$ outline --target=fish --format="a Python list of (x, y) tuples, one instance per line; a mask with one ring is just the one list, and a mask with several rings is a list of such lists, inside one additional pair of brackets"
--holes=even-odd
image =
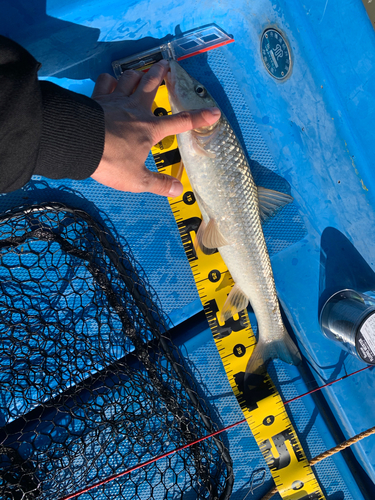
[[(176, 136), (182, 161), (192, 187), (197, 202), (202, 214), (202, 222), (197, 232), (195, 244), (208, 254), (218, 250), (232, 277), (234, 283), (221, 312), (221, 321), (226, 321), (232, 316), (245, 309), (250, 304), (255, 314), (258, 327), (258, 342), (247, 364), (245, 376), (263, 373), (270, 359), (278, 358), (287, 363), (298, 365), (301, 361), (301, 355), (283, 323), (270, 260), (261, 223), (282, 207), (294, 200), (290, 195), (265, 188), (255, 184), (246, 155), (228, 120), (221, 110), (221, 117), (215, 124), (181, 133)], [(170, 60), (170, 69), (165, 79), (172, 113), (214, 107), (220, 108), (205, 86), (192, 77), (174, 60)]]

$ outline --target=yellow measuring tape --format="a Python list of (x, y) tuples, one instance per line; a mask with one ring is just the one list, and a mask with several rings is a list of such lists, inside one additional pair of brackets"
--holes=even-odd
[[(256, 342), (246, 309), (223, 324), (219, 322), (220, 312), (233, 285), (233, 281), (225, 264), (218, 252), (211, 255), (206, 255), (195, 249), (193, 243), (202, 218), (199, 208), (185, 171), (181, 179), (184, 189), (182, 196), (170, 200), (170, 205), (179, 229), (183, 245), (191, 267), (199, 294), (219, 353), (231, 386), (258, 445), (269, 467), (279, 492), (284, 500), (324, 500), (324, 496), (305, 455), (301, 444), (289, 418), (282, 399), (268, 374), (251, 396), (256, 403), (245, 401), (243, 387), (244, 375), (248, 359), (254, 348)], [(176, 137), (171, 136), (164, 139), (151, 150), (159, 172), (176, 176), (179, 169), (180, 159)], [(152, 110), (155, 115), (163, 115), (171, 113), (166, 86), (162, 85), (159, 89)]]

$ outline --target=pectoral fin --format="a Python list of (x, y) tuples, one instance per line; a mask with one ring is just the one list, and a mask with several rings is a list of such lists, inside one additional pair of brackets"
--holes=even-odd
[(184, 170), (184, 165), (182, 160), (181, 159), (178, 172), (176, 178), (181, 182), (182, 175)]
[(272, 190), (261, 187), (258, 187), (258, 201), (259, 205), (260, 217), (262, 222), (273, 215), (277, 210), (292, 202), (293, 201), (293, 197), (287, 194)]
[(243, 310), (248, 306), (249, 300), (247, 296), (245, 295), (237, 284), (235, 284), (228, 296), (226, 301), (221, 312), (221, 318), (220, 316), (221, 321), (226, 321), (235, 314), (236, 314)]

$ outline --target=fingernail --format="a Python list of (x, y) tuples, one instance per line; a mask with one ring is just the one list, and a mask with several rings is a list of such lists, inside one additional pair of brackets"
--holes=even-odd
[(213, 107), (211, 108), (206, 108), (205, 111), (209, 111), (213, 116), (218, 116), (222, 113), (220, 111), (217, 107)]
[(171, 188), (167, 196), (173, 198), (178, 196), (182, 194), (183, 190), (183, 187), (181, 183), (177, 180), (173, 180)]
[(161, 64), (165, 66), (169, 65), (169, 62), (167, 60), (163, 59), (162, 59), (158, 62)]

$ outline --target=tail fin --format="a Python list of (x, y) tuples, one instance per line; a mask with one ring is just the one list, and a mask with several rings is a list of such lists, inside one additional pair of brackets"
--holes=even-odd
[(280, 339), (270, 342), (264, 342), (261, 337), (247, 365), (243, 383), (243, 393), (247, 404), (250, 408), (255, 404), (254, 409), (259, 399), (259, 391), (261, 392), (266, 379), (266, 370), (268, 362), (272, 359), (278, 358), (290, 364), (298, 365), (302, 359), (297, 347), (292, 340), (284, 327), (284, 332)]
[(246, 376), (253, 374), (259, 374), (265, 371), (267, 365), (270, 360), (277, 358), (290, 364), (298, 365), (302, 359), (299, 351), (297, 347), (290, 337), (286, 330), (284, 328), (284, 333), (281, 338), (270, 342), (263, 342), (261, 336), (254, 351), (251, 356), (246, 368)]

